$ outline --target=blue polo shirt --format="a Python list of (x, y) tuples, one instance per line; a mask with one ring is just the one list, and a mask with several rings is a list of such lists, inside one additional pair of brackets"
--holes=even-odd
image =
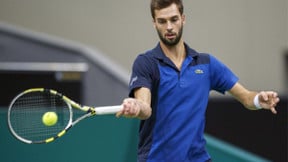
[(187, 55), (179, 71), (169, 58), (165, 56), (159, 43), (155, 48), (137, 57), (133, 65), (130, 83), (130, 97), (134, 97), (133, 90), (141, 87), (145, 87), (150, 89), (152, 97), (151, 105), (152, 109), (152, 114), (150, 119), (140, 121), (138, 152), (138, 162), (203, 162), (209, 159), (210, 157), (205, 148), (204, 130), (205, 126), (205, 114), (209, 96), (210, 90), (215, 90), (222, 93), (232, 88), (239, 79), (225, 65), (209, 54), (199, 53), (192, 49), (186, 44), (185, 45)]

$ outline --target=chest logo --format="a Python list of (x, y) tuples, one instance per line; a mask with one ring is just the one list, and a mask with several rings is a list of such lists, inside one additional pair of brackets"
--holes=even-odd
[(194, 72), (196, 73), (194, 74), (203, 74), (204, 72), (204, 71), (200, 69), (196, 69)]

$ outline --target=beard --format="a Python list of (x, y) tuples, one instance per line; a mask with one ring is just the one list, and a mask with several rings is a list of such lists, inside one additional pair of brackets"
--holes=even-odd
[[(158, 28), (156, 29), (159, 37), (162, 42), (166, 45), (172, 47), (170, 46), (174, 46), (178, 44), (182, 36), (183, 29), (183, 25), (182, 25), (179, 31), (179, 32), (174, 39), (166, 39), (165, 36), (166, 35), (162, 35), (160, 30)], [(170, 32), (169, 34), (176, 34), (174, 33)]]

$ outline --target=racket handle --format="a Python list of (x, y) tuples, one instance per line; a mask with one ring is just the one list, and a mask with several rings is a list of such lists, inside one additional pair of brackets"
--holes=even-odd
[(116, 105), (114, 106), (109, 106), (97, 107), (95, 108), (96, 114), (97, 115), (102, 115), (111, 114), (115, 114), (121, 110), (122, 110), (123, 106), (121, 105)]

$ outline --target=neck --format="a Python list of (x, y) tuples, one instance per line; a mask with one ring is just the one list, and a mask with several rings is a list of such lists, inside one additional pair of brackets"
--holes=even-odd
[(183, 62), (186, 56), (186, 52), (185, 48), (184, 43), (183, 41), (179, 41), (179, 43), (173, 46), (168, 46), (164, 44), (162, 43), (164, 42), (160, 42), (160, 45), (165, 55), (174, 63), (176, 67), (180, 70)]
[(162, 42), (160, 42), (160, 45), (164, 53), (167, 57), (172, 57), (174, 58), (183, 57), (183, 54), (185, 57), (185, 48), (184, 43), (183, 41), (179, 41), (179, 43), (173, 46), (168, 46), (166, 45)]

